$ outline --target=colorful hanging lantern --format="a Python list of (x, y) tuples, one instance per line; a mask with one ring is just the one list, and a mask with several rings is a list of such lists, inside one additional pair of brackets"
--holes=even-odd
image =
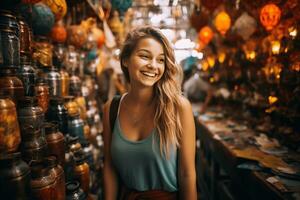
[(199, 40), (206, 45), (209, 44), (210, 40), (211, 41), (213, 37), (213, 33), (212, 29), (208, 26), (203, 27), (200, 31), (198, 37), (199, 35)]
[(37, 3), (39, 4), (34, 4), (32, 7), (32, 26), (34, 34), (39, 35), (46, 35), (50, 32), (53, 25), (54, 25), (55, 19), (55, 18), (50, 8), (46, 5), (42, 3)]
[(62, 24), (58, 24), (58, 23), (52, 27), (50, 35), (53, 42), (62, 43), (64, 43), (66, 40), (67, 36), (67, 32), (65, 28)]
[(251, 35), (255, 32), (257, 25), (256, 20), (251, 16), (248, 13), (244, 12), (235, 22), (233, 28), (239, 36), (241, 36), (244, 40), (248, 40)]
[(55, 19), (56, 21), (61, 19), (65, 16), (67, 9), (67, 5), (65, 0), (43, 0), (44, 3), (48, 6), (49, 6), (49, 7), (54, 14), (55, 15)]
[(274, 4), (271, 3), (266, 5), (261, 9), (260, 16), (260, 20), (262, 24), (266, 29), (268, 31), (272, 30), (278, 23), (280, 19), (281, 15), (281, 11), (279, 7)]
[(227, 34), (226, 33), (229, 29), (231, 25), (231, 20), (229, 15), (224, 11), (221, 11), (223, 12), (218, 13), (215, 19), (214, 23), (217, 30), (223, 35)]

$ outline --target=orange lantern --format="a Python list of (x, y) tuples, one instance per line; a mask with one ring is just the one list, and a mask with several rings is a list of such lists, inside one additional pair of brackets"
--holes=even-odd
[(224, 11), (223, 11), (219, 13), (218, 13), (215, 19), (214, 23), (217, 30), (223, 35), (225, 35), (229, 28), (230, 28), (231, 24), (231, 20), (229, 15)]
[(260, 20), (262, 24), (266, 29), (268, 31), (272, 30), (278, 23), (280, 19), (281, 15), (281, 11), (279, 7), (274, 4), (271, 3), (266, 5), (261, 9), (260, 16)]
[(57, 24), (52, 27), (50, 35), (53, 42), (62, 43), (64, 43), (66, 40), (67, 36), (67, 32), (64, 26), (59, 24)]
[(200, 31), (198, 37), (199, 35), (199, 40), (206, 45), (211, 41), (213, 37), (213, 33), (212, 29), (208, 26), (203, 27)]

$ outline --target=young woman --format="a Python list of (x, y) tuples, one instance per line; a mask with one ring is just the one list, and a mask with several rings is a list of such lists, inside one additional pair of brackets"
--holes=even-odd
[(121, 66), (125, 76), (131, 85), (129, 91), (121, 97), (117, 116), (113, 130), (110, 130), (109, 117), (110, 102), (107, 102), (104, 108), (104, 176), (105, 200), (126, 199), (156, 199), (161, 200), (166, 199), (171, 200), (175, 199), (192, 200), (197, 199), (196, 186), (195, 163), (195, 128), (191, 105), (182, 95), (180, 85), (181, 68), (175, 62), (174, 52), (166, 37), (157, 29), (150, 27), (143, 27), (134, 30), (127, 35), (120, 57)]

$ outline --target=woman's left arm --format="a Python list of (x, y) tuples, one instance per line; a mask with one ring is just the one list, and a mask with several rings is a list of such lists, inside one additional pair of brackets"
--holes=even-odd
[(180, 118), (182, 125), (183, 133), (181, 137), (179, 152), (179, 172), (178, 170), (179, 185), (180, 199), (185, 200), (187, 199), (192, 200), (197, 200), (196, 180), (195, 159), (195, 153), (196, 149), (195, 144), (196, 139), (195, 132), (195, 127), (193, 114), (191, 105), (189, 101), (182, 96), (181, 100), (181, 105), (179, 110)]

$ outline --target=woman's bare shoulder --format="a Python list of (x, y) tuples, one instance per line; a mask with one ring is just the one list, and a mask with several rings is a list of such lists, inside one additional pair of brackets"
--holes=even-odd
[(180, 96), (179, 97), (179, 112), (184, 112), (191, 111), (192, 107), (190, 102), (187, 98), (182, 95)]

